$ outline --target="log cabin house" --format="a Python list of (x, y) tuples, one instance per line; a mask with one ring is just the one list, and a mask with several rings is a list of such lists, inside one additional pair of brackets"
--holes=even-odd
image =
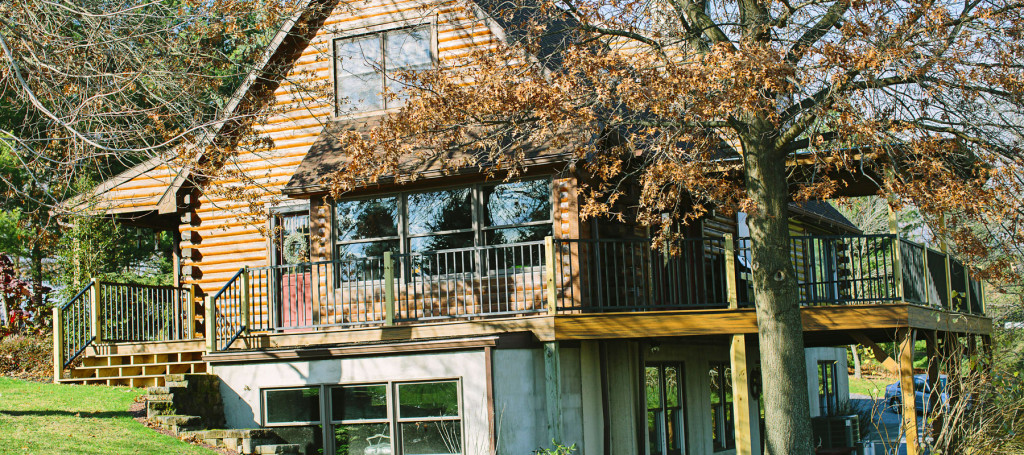
[[(647, 233), (635, 226), (603, 220), (579, 220), (576, 179), (558, 150), (536, 148), (525, 176), (515, 181), (489, 180), (479, 172), (445, 173), (429, 163), (417, 163), (415, 184), (366, 186), (337, 201), (329, 197), (322, 177), (344, 161), (337, 142), (342, 132), (367, 130), (391, 105), (378, 94), (388, 82), (375, 68), (344, 57), (354, 51), (406, 69), (451, 60), (506, 39), (500, 18), (485, 1), (472, 6), (448, 0), (309, 1), (273, 40), (260, 70), (252, 74), (226, 109), (230, 113), (212, 140), (239, 127), (239, 118), (255, 119), (252, 128), (272, 138), (272, 147), (239, 153), (233, 165), (258, 177), (271, 215), (264, 230), (243, 219), (248, 203), (207, 190), (227, 182), (205, 181), (161, 158), (145, 162), (99, 185), (88, 195), (98, 216), (172, 232), (177, 240), (175, 286), (154, 287), (93, 281), (55, 311), (55, 381), (140, 386), (163, 384), (165, 374), (208, 372), (218, 375), (228, 428), (269, 428), (307, 453), (525, 454), (558, 440), (584, 454), (760, 454), (763, 424), (759, 396), (761, 370), (749, 276), (750, 257), (742, 219), (714, 213), (690, 227), (676, 255), (652, 249)], [(800, 279), (812, 416), (834, 415), (848, 397), (846, 345), (897, 341), (902, 376), (908, 379), (915, 335), (948, 347), (991, 334), (980, 285), (959, 261), (940, 250), (888, 235), (865, 235), (825, 202), (792, 206), (793, 256)], [(325, 83), (332, 95), (356, 100), (345, 113), (330, 99), (301, 96), (299, 86)]]

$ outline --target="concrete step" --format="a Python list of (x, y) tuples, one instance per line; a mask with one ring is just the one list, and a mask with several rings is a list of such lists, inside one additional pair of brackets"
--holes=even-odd
[(202, 418), (198, 416), (176, 415), (158, 415), (153, 418), (161, 427), (179, 434), (189, 431), (194, 431), (200, 429), (202, 424)]
[(149, 394), (144, 397), (148, 401), (172, 401), (174, 396), (171, 392), (166, 394)]
[(260, 445), (255, 447), (254, 454), (259, 455), (300, 455), (300, 446), (297, 444), (272, 444), (270, 445)]
[(147, 400), (146, 405), (147, 419), (154, 419), (158, 416), (171, 416), (175, 415), (175, 407), (173, 401), (169, 400), (152, 400), (154, 401)]

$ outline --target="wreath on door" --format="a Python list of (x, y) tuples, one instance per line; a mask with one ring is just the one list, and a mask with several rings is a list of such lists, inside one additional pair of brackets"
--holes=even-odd
[(283, 248), (283, 255), (286, 263), (293, 264), (304, 262), (309, 258), (309, 244), (307, 236), (303, 233), (299, 232), (293, 232), (285, 237)]

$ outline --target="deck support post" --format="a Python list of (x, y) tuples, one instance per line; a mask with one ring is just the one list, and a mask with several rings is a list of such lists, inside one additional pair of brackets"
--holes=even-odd
[(900, 328), (897, 333), (899, 379), (901, 392), (902, 428), (906, 441), (907, 455), (919, 455), (916, 408), (915, 403), (915, 395), (913, 365), (915, 338), (915, 330), (907, 328)]
[(209, 295), (206, 299), (204, 323), (205, 328), (206, 348), (207, 353), (212, 353), (216, 352), (216, 313), (214, 297)]
[(929, 392), (926, 398), (926, 402), (927, 407), (924, 413), (926, 421), (928, 415), (933, 415), (931, 431), (931, 436), (935, 441), (939, 436), (943, 427), (943, 417), (944, 413), (941, 409), (941, 390), (939, 390), (940, 380), (940, 368), (941, 364), (944, 359), (940, 356), (937, 344), (938, 338), (937, 332), (933, 330), (924, 331), (926, 342), (926, 354), (928, 361), (927, 365), (928, 369), (928, 388)]
[(738, 334), (731, 337), (730, 357), (732, 373), (733, 409), (735, 418), (734, 425), (736, 455), (753, 455), (752, 437), (752, 422), (750, 406), (750, 397), (746, 347), (746, 335)]
[[(946, 365), (947, 381), (946, 390), (949, 409), (958, 409), (963, 381), (964, 349), (960, 341), (960, 334), (953, 332), (945, 332), (941, 349), (943, 357), (946, 357)], [(945, 447), (951, 449), (956, 450), (959, 444), (957, 432), (953, 431), (946, 435)]]
[(63, 340), (63, 323), (60, 306), (55, 306), (53, 310), (53, 382), (58, 384), (62, 376), (63, 366), (65, 361), (64, 357)]
[(395, 318), (395, 304), (394, 281), (394, 266), (393, 255), (391, 251), (385, 251), (383, 259), (384, 275), (384, 294), (385, 306), (384, 310), (385, 314), (385, 326), (393, 326)]
[(93, 345), (102, 343), (102, 319), (101, 314), (102, 304), (101, 300), (102, 296), (100, 287), (101, 285), (100, 281), (93, 277), (90, 290), (91, 310), (91, 333), (93, 340)]
[(545, 236), (544, 243), (546, 258), (546, 277), (545, 281), (547, 314), (554, 316), (557, 312), (557, 292), (555, 286), (555, 250), (552, 236)]
[(559, 348), (559, 342), (545, 342), (543, 346), (545, 380), (546, 412), (547, 430), (548, 440), (557, 443), (562, 443), (561, 432), (561, 378)]
[(241, 285), (240, 294), (240, 323), (242, 326), (243, 332), (243, 336), (248, 336), (250, 333), (250, 279), (249, 271), (248, 267), (244, 267), (242, 271), (240, 285)]

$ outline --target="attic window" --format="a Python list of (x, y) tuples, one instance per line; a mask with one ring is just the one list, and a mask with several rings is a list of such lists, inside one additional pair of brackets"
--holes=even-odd
[(336, 111), (340, 115), (373, 111), (397, 107), (402, 104), (402, 98), (387, 100), (383, 93), (396, 93), (401, 96), (405, 85), (395, 77), (397, 72), (428, 69), (433, 66), (430, 25), (424, 25), (381, 32), (334, 40), (335, 68)]

